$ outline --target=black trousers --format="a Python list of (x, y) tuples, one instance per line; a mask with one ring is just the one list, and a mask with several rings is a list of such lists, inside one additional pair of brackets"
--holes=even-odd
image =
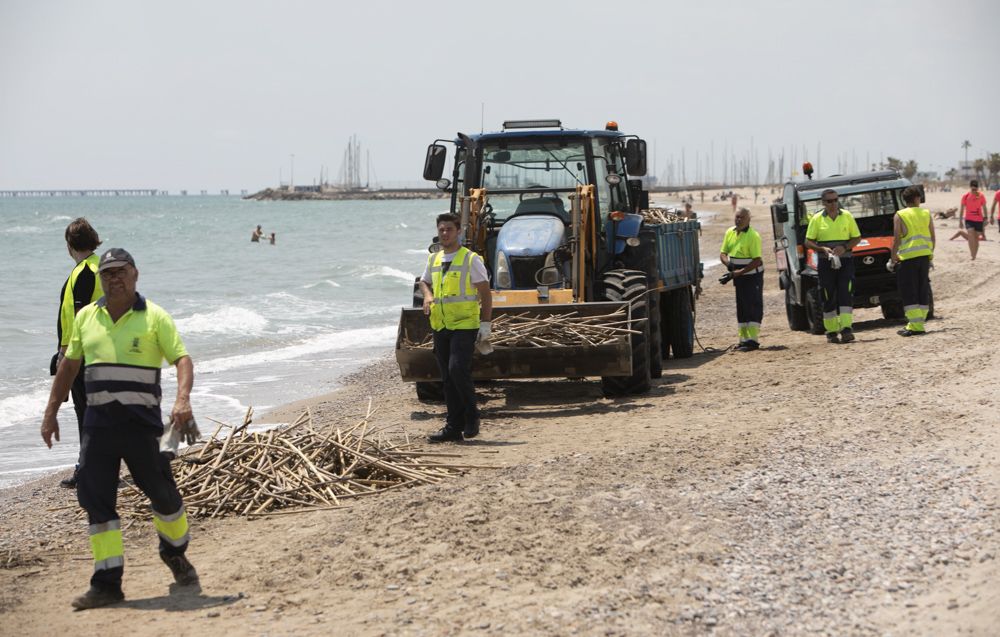
[[(755, 327), (757, 332), (751, 332), (752, 340), (757, 340), (756, 336), (763, 318), (763, 271), (755, 274), (740, 276), (733, 279), (736, 297), (737, 321), (742, 328)], [(751, 322), (755, 326), (748, 326)]]
[[(136, 485), (150, 500), (153, 510), (162, 514), (172, 514), (180, 510), (183, 503), (172, 475), (169, 460), (159, 452), (158, 434), (149, 427), (133, 423), (126, 422), (106, 427), (89, 427), (85, 429), (81, 447), (81, 462), (78, 477), (77, 494), (79, 503), (87, 513), (90, 525), (101, 524), (119, 519), (116, 507), (121, 461), (124, 460)], [(124, 567), (96, 570), (90, 582), (99, 587), (120, 586)], [(172, 546), (161, 538), (159, 544), (159, 552), (173, 555), (184, 554), (188, 544), (178, 547)]]
[(930, 287), (929, 278), (930, 258), (925, 256), (900, 261), (897, 270), (897, 282), (904, 307), (912, 305), (928, 305), (930, 301)]
[[(829, 259), (818, 259), (818, 277), (822, 292), (824, 318), (828, 319), (830, 314), (846, 314), (853, 318), (853, 283), (855, 271), (853, 257), (841, 257), (841, 266), (838, 270), (832, 268)], [(827, 325), (827, 332), (837, 332), (839, 329), (831, 329)], [(846, 328), (851, 326), (851, 319), (847, 320)]]
[(446, 428), (453, 431), (462, 431), (466, 424), (478, 423), (479, 413), (476, 402), (475, 389), (471, 371), (473, 353), (478, 329), (464, 330), (453, 330), (443, 329), (434, 332), (434, 351), (442, 378), (447, 410)]

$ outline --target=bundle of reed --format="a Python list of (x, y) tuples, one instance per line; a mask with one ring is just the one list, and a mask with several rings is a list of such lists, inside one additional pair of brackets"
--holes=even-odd
[[(543, 347), (597, 346), (613, 342), (624, 335), (640, 333), (635, 324), (642, 319), (629, 319), (624, 308), (608, 314), (593, 316), (581, 316), (575, 311), (561, 314), (541, 315), (528, 311), (516, 314), (501, 314), (493, 318), (490, 342), (494, 347), (520, 348)], [(429, 349), (433, 347), (432, 336), (428, 335), (421, 342), (413, 342), (404, 338), (404, 347), (415, 349)]]
[[(400, 445), (386, 440), (368, 425), (373, 412), (370, 402), (365, 417), (349, 428), (331, 427), (321, 430), (314, 428), (311, 412), (307, 410), (289, 425), (265, 431), (249, 432), (253, 409), (249, 408), (242, 424), (234, 428), (217, 421), (218, 427), (204, 444), (190, 447), (172, 463), (174, 477), (190, 517), (211, 518), (237, 515), (262, 516), (342, 507), (344, 501), (403, 486), (434, 483), (473, 466), (430, 461), (427, 456), (441, 456), (414, 451), (407, 438)], [(135, 486), (128, 484), (119, 496), (119, 510), (149, 514), (148, 500)], [(231, 429), (228, 435), (219, 436), (226, 427)]]
[(642, 215), (644, 223), (649, 225), (662, 224), (688, 220), (688, 218), (685, 214), (676, 212), (672, 210), (660, 208), (651, 208), (642, 210), (638, 213)]

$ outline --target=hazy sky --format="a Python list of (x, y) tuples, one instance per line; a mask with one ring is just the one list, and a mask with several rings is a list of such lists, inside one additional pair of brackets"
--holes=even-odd
[(379, 182), (419, 184), (425, 146), (436, 138), (480, 130), (483, 103), (487, 130), (496, 130), (505, 118), (558, 117), (571, 128), (601, 128), (608, 118), (649, 141), (650, 164), (663, 174), (671, 157), (679, 163), (683, 148), (689, 179), (694, 176), (696, 151), (703, 160), (714, 146), (715, 178), (721, 178), (724, 147), (745, 157), (752, 140), (764, 172), (768, 153), (793, 146), (819, 161), (822, 174), (837, 173), (836, 156), (876, 161), (882, 154), (917, 160), (922, 169), (944, 170), (963, 158), (962, 140), (971, 140), (970, 159), (1000, 150), (1000, 3), (995, 0), (871, 0), (828, 2), (617, 1), (391, 2), (290, 1), (0, 0), (0, 189), (143, 187), (176, 190), (260, 189), (288, 178), (294, 153), (295, 183), (313, 183), (323, 165), (336, 179), (349, 135), (356, 134), (369, 152)]

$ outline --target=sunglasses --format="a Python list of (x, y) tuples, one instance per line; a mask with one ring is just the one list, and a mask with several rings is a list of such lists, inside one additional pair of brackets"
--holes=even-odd
[(840, 200), (836, 198), (834, 199), (822, 199), (823, 203), (836, 203)]

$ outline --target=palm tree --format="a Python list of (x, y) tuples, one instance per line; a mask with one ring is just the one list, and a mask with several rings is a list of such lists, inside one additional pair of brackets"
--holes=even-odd
[(966, 140), (962, 142), (962, 147), (965, 151), (965, 160), (966, 166), (968, 163), (968, 150), (972, 145), (970, 141)]
[(996, 184), (998, 175), (1000, 175), (1000, 153), (991, 153), (987, 161), (991, 184)]

